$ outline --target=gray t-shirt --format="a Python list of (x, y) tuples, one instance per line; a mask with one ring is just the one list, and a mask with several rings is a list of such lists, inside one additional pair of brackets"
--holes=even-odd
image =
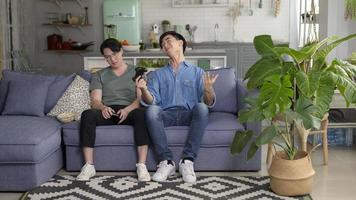
[(128, 105), (132, 103), (136, 97), (135, 88), (135, 84), (132, 80), (132, 78), (135, 74), (135, 66), (129, 64), (127, 70), (123, 75), (119, 76), (114, 73), (110, 67), (107, 67), (93, 74), (90, 85), (90, 91), (95, 90), (93, 89), (98, 89), (102, 90), (102, 100), (105, 105)]

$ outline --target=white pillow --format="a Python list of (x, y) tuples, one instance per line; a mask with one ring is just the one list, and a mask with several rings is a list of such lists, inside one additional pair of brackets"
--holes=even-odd
[(58, 101), (57, 103), (47, 115), (50, 116), (58, 116), (59, 114), (66, 113), (74, 113), (75, 115), (75, 120), (80, 120), (81, 114), (84, 110), (90, 109), (89, 83), (89, 82), (77, 75)]

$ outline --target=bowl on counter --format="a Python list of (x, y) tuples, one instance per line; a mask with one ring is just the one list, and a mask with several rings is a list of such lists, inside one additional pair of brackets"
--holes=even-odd
[(123, 45), (122, 47), (124, 51), (132, 52), (135, 51), (139, 51), (140, 45)]

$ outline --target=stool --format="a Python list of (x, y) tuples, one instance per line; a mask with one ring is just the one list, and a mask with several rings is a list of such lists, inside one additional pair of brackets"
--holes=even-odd
[[(326, 113), (321, 121), (321, 125), (319, 130), (314, 130), (312, 131), (308, 130), (303, 133), (302, 132), (298, 132), (299, 140), (300, 140), (301, 150), (306, 151), (307, 151), (307, 139), (308, 135), (320, 134), (321, 132), (322, 136), (323, 156), (324, 165), (327, 165), (328, 163), (328, 149), (327, 130), (329, 121), (328, 118), (329, 113)], [(271, 161), (272, 157), (272, 143), (269, 143), (268, 145), (266, 163), (269, 165)], [(322, 144), (318, 144), (318, 145), (313, 146), (311, 152), (316, 148)]]

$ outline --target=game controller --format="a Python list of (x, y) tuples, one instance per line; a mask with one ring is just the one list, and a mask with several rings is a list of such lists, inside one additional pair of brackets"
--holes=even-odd
[(118, 118), (119, 121), (121, 119), (119, 115), (117, 113), (113, 113), (111, 116), (111, 118)]
[(143, 67), (139, 67), (135, 68), (136, 75), (135, 73), (135, 76), (131, 79), (135, 82), (137, 78), (137, 77), (141, 76), (141, 79), (142, 77), (145, 81), (146, 80), (145, 73), (146, 71), (147, 73), (147, 69)]

